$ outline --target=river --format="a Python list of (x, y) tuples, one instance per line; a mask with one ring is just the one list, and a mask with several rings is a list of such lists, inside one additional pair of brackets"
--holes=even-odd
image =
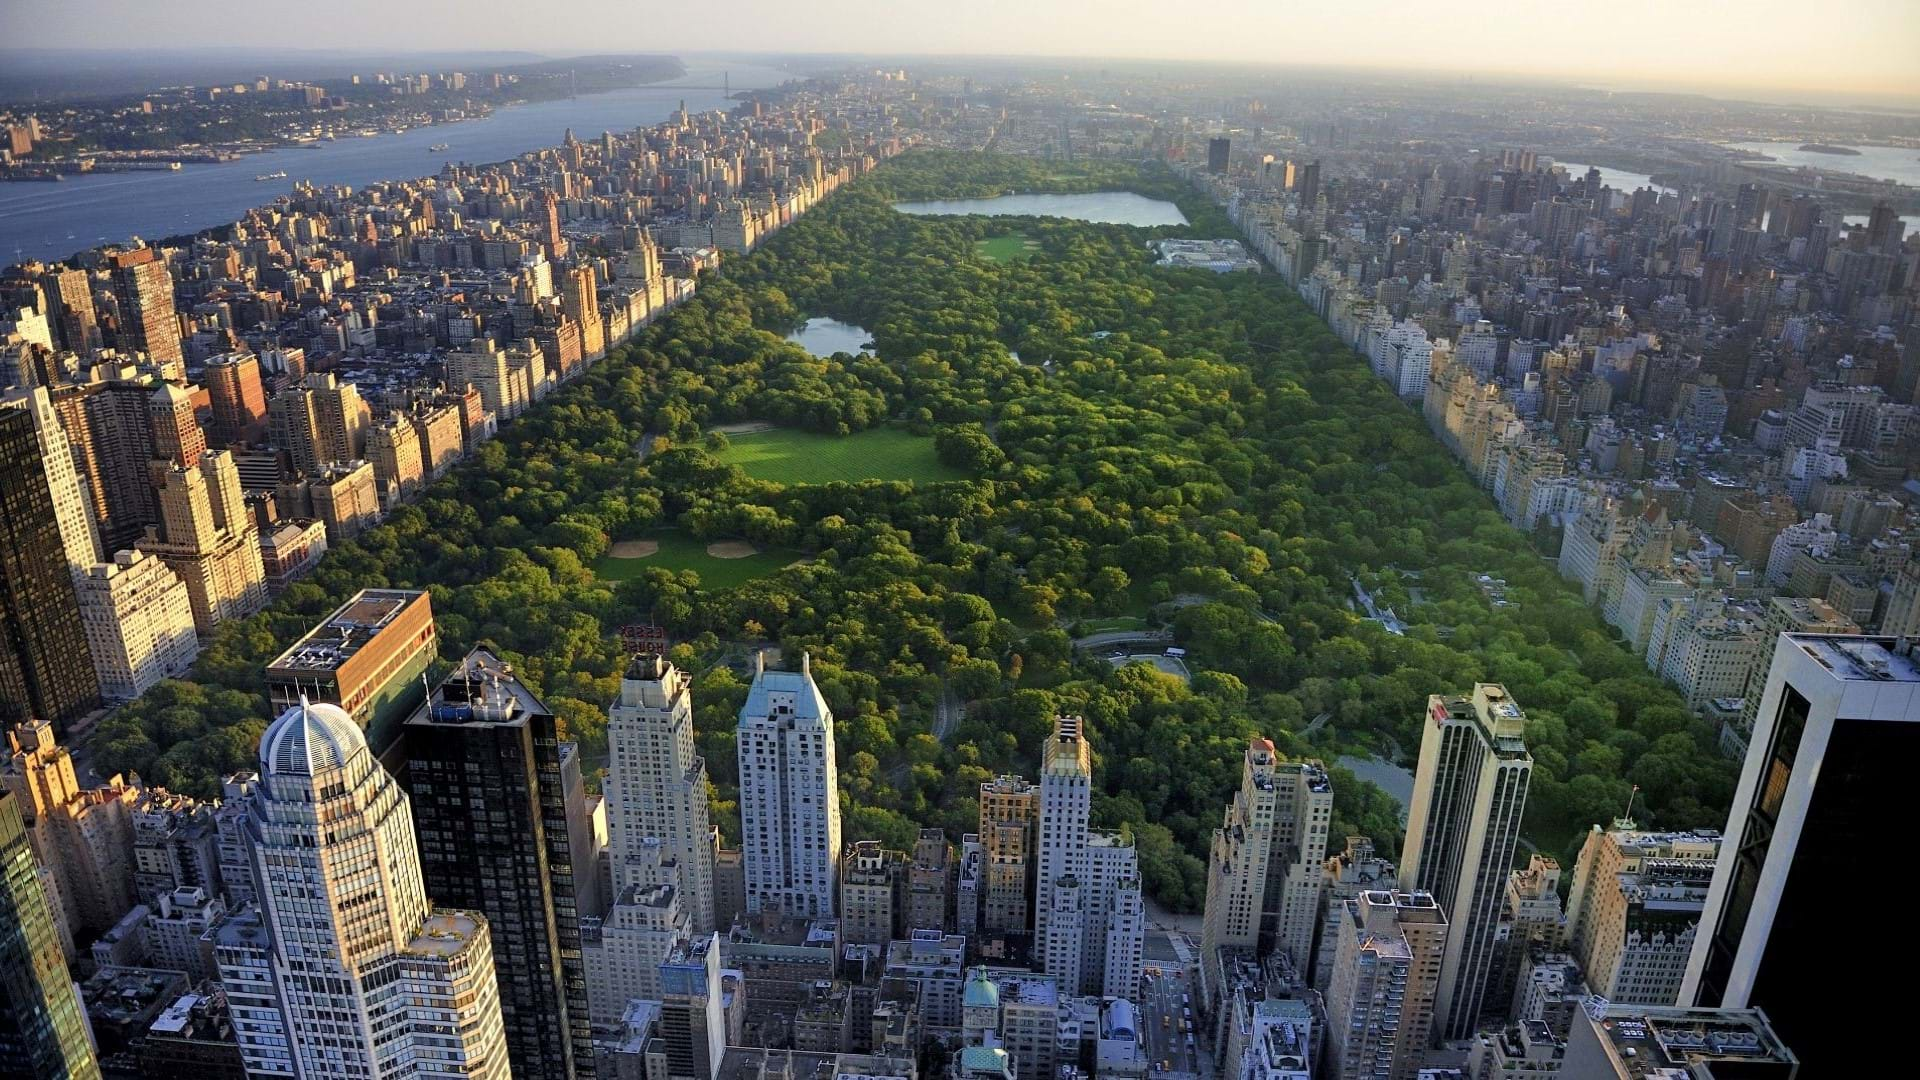
[[(690, 89), (720, 84), (723, 72), (734, 91), (770, 88), (797, 76), (762, 65), (703, 59), (679, 79), (652, 85), (497, 109), (488, 118), (412, 128), (401, 134), (349, 138), (247, 155), (225, 164), (185, 164), (178, 172), (144, 171), (68, 177), (63, 183), (0, 182), (0, 263), (32, 258), (51, 260), (137, 235), (151, 240), (231, 223), (248, 210), (287, 193), (296, 180), (357, 186), (436, 173), (445, 161), (484, 163), (505, 160), (527, 151), (558, 144), (569, 126), (582, 140), (664, 121), (684, 102), (692, 113), (731, 106), (720, 89)], [(260, 182), (255, 176), (285, 170), (287, 179)], [(430, 152), (428, 146), (448, 143), (445, 153)]]

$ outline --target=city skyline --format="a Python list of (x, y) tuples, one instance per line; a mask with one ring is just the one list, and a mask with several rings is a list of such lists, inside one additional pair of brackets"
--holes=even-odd
[[(1602, 7), (1521, 3), (1449, 40), (1447, 11), (1422, 0), (1371, 0), (1341, 5), (1212, 0), (1183, 5), (1177, 17), (1150, 0), (1045, 0), (954, 7), (923, 0), (879, 4), (854, 0), (810, 4), (802, 21), (772, 0), (744, 0), (728, 9), (736, 17), (716, 22), (703, 12), (664, 7), (622, 32), (629, 7), (614, 0), (573, 0), (562, 7), (574, 17), (557, 20), (547, 7), (434, 0), (397, 7), (372, 0), (343, 0), (327, 5), (265, 5), (222, 0), (185, 0), (162, 7), (128, 0), (75, 0), (59, 5), (16, 5), (0, 15), (0, 36), (17, 48), (137, 49), (151, 54), (206, 46), (205, 26), (221, 26), (220, 45), (370, 51), (366, 27), (378, 23), (383, 41), (430, 43), (431, 50), (508, 50), (560, 56), (616, 51), (753, 53), (826, 59), (939, 57), (1210, 62), (1374, 71), (1467, 79), (1528, 79), (1625, 91), (1651, 90), (1717, 94), (1787, 103), (1920, 105), (1920, 82), (1902, 45), (1920, 38), (1920, 9), (1901, 0), (1848, 0), (1817, 6), (1783, 0), (1747, 2), (1628, 0)], [(1755, 58), (1778, 54), (1781, 42), (1832, 37), (1845, 63), (1756, 65)], [(1686, 42), (1684, 65), (1658, 42)], [(1657, 28), (1652, 41), (1628, 28)]]
[[(1820, 980), (1831, 946), (1814, 930), (1859, 854), (1899, 850), (1899, 778), (1920, 704), (1920, 114), (1605, 94), (1499, 82), (1273, 78), (1223, 66), (953, 60), (835, 63), (806, 76), (633, 53), (542, 63), (444, 52), (325, 75), (268, 65), (187, 87), (140, 66), (87, 101), (85, 65), (44, 77), (39, 105), (0, 105), (0, 229), (35, 201), (76, 213), (71, 256), (17, 259), (0, 277), (0, 899), (32, 917), (0, 959), (0, 1062), (76, 1055), (78, 1019), (107, 1078), (529, 1075), (558, 1080), (845, 1076), (922, 1080), (1286, 1080), (1541, 1075), (1606, 1080), (1736, 1058), (1788, 1079), (1879, 1049), (1822, 1023), (1831, 1002), (1887, 1028), (1898, 998)], [(174, 233), (107, 220), (112, 205), (182, 222)], [(1631, 40), (1679, 31), (1636, 13)]]

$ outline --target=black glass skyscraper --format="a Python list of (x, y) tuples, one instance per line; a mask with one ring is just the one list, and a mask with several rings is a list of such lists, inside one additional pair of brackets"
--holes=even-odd
[(490, 652), (477, 648), (434, 690), (424, 708), (405, 724), (407, 771), (421, 870), (427, 893), (436, 904), (481, 910), (490, 924), (508, 1053), (515, 1080), (577, 1080), (593, 1076), (592, 1044), (557, 723), (550, 711)]
[(24, 410), (0, 409), (0, 723), (13, 723), (35, 714), (61, 730), (84, 715), (99, 702), (99, 689), (80, 617), (71, 575), (44, 470), (34, 419)]

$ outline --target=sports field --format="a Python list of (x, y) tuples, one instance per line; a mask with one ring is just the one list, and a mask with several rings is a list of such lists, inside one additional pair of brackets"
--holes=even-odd
[(691, 570), (699, 575), (702, 586), (708, 589), (728, 589), (775, 572), (797, 560), (800, 554), (790, 551), (761, 552), (740, 541), (719, 541), (709, 544), (678, 530), (660, 530), (643, 537), (619, 542), (593, 566), (596, 576), (607, 581), (623, 581), (639, 576), (645, 569), (657, 567), (674, 571)]
[(932, 440), (895, 427), (877, 427), (843, 437), (784, 428), (731, 436), (728, 448), (718, 456), (725, 463), (739, 466), (755, 479), (786, 484), (814, 484), (876, 480), (931, 482), (965, 479), (966, 474), (938, 461)]
[(1039, 243), (1020, 233), (975, 241), (976, 254), (995, 262), (1006, 262), (1026, 259), (1041, 250)]

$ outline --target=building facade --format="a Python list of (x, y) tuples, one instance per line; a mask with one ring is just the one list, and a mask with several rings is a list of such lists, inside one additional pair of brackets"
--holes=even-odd
[(1477, 683), (1470, 696), (1433, 696), (1429, 699), (1399, 876), (1403, 887), (1431, 894), (1445, 912), (1448, 924), (1445, 962), (1437, 997), (1436, 1039), (1466, 1039), (1478, 1030), (1481, 1008), (1494, 967), (1496, 934), (1531, 775), (1532, 761), (1524, 743), (1525, 715), (1501, 685)]
[(800, 672), (767, 671), (756, 659), (756, 673), (736, 729), (748, 913), (776, 910), (801, 918), (830, 917), (836, 902), (841, 848), (839, 803), (832, 714), (810, 675), (810, 659), (803, 655)]
[(401, 788), (375, 760), (357, 723), (339, 706), (324, 703), (289, 707), (262, 734), (259, 782), (248, 799), (247, 840), (260, 893), (258, 910), (224, 923), (216, 940), (216, 959), (233, 1014), (235, 1031), (250, 1077), (466, 1078), (470, 1080), (507, 1080), (510, 1075), (488, 924), (479, 913), (432, 909), (422, 880), (410, 808)]
[(436, 687), (423, 709), (406, 723), (407, 775), (425, 890), (436, 903), (483, 912), (491, 933), (507, 1049), (513, 1077), (558, 1080), (591, 1075), (592, 1046), (568, 822), (560, 780), (560, 748), (555, 717), (503, 662), (485, 649), (476, 649)]

